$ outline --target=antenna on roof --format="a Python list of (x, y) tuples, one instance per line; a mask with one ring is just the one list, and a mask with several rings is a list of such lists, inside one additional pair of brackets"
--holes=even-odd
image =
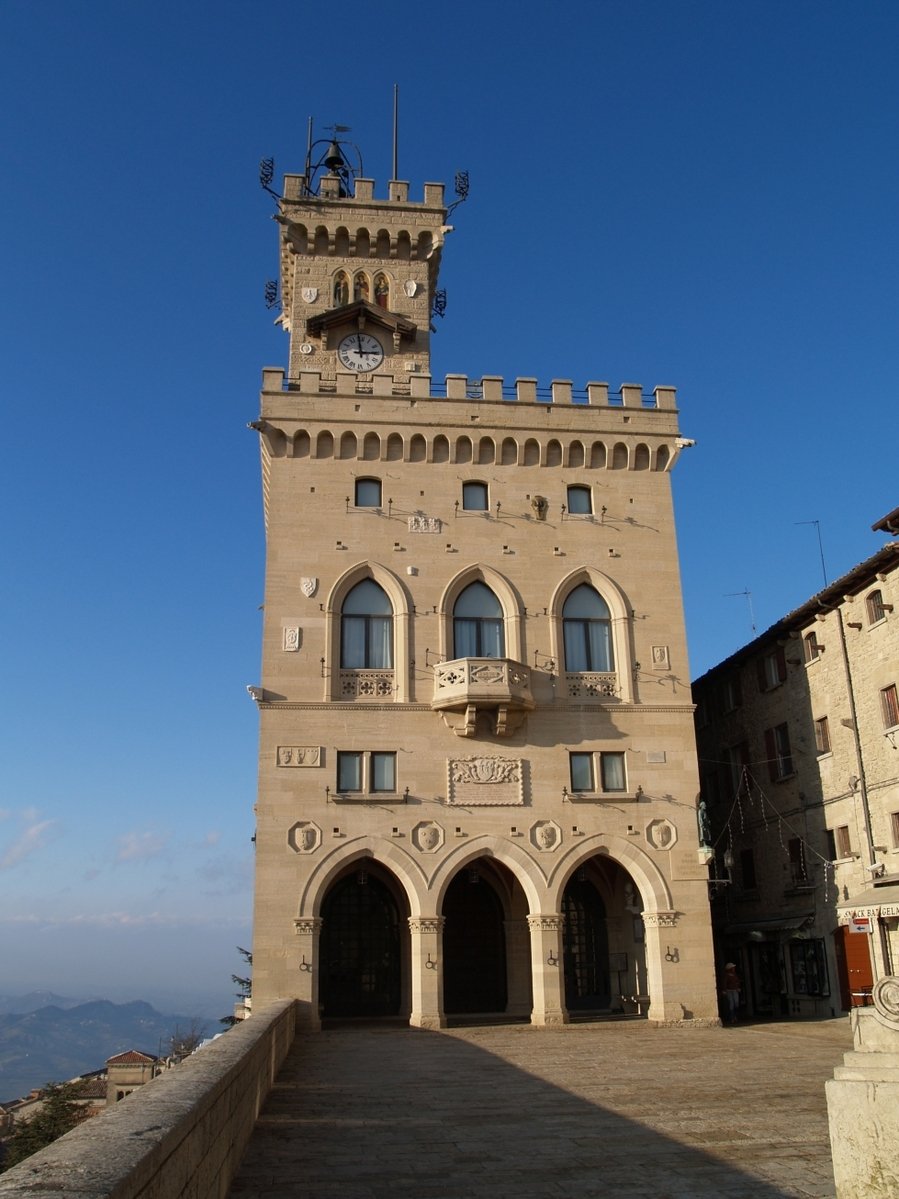
[(816, 527), (824, 585), (826, 587), (828, 583), (821, 533), (820, 524), (820, 520), (810, 520), (806, 521), (794, 522), (795, 525), (813, 525)]
[(748, 587), (742, 591), (737, 593), (725, 593), (725, 597), (745, 596), (748, 601), (752, 634), (756, 635), (756, 626), (752, 600), (752, 594)]

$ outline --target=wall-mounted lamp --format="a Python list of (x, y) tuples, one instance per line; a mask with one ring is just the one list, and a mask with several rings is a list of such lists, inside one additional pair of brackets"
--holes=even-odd
[(299, 970), (303, 972), (311, 972), (312, 968), (311, 963), (307, 963), (304, 954), (301, 962), (299, 966)]
[(436, 960), (432, 960), (431, 956), (429, 951), (427, 960), (425, 964), (425, 969), (433, 970), (437, 968), (437, 964)]
[(546, 960), (548, 965), (555, 967), (558, 965), (558, 958), (551, 950)]
[(670, 946), (666, 946), (665, 960), (668, 962), (675, 963), (679, 962), (679, 951), (677, 947), (672, 950)]

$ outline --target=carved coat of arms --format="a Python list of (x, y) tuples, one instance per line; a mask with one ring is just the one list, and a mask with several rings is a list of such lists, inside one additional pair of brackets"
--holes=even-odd
[(301, 589), (304, 595), (308, 598), (312, 598), (316, 592), (318, 584), (318, 578), (312, 577), (303, 577), (300, 581)]
[(317, 287), (306, 287), (301, 290), (302, 299), (305, 303), (312, 304), (317, 300), (319, 292)]

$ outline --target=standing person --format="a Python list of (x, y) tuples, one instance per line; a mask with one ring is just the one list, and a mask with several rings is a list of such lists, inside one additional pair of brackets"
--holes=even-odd
[(722, 982), (722, 993), (725, 999), (728, 1023), (735, 1024), (737, 1020), (741, 991), (741, 982), (736, 970), (736, 964), (728, 961), (725, 966)]

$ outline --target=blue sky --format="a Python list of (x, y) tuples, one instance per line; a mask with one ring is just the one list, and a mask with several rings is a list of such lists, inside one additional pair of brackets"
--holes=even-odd
[(897, 333), (899, 9), (894, 3), (686, 0), (517, 5), (339, 4), (134, 1), (5, 0), (0, 9), (0, 101), (6, 125), (0, 144), (0, 352), (4, 378), (2, 639), (6, 676), (0, 719), (0, 995), (41, 987), (224, 1015), (250, 927), (257, 715), (244, 687), (258, 678), (263, 549), (257, 439), (244, 426), (256, 416), (261, 366), (285, 364), (287, 343), (263, 303), (263, 283), (278, 271), (272, 202), (257, 186), (258, 159), (274, 154), (279, 174), (302, 168), (307, 118), (350, 125), (380, 196), (390, 172), (392, 84), (401, 85), (400, 173), (420, 196), (422, 183), (470, 170), (471, 199), (456, 212), (443, 263), (449, 306), (434, 343), (433, 372), (677, 385), (683, 433), (696, 440), (673, 474), (693, 675), (698, 675), (750, 637), (748, 588), (760, 631), (822, 585), (813, 519), (819, 521), (830, 580), (880, 548), (870, 524), (898, 503), (893, 460)]

